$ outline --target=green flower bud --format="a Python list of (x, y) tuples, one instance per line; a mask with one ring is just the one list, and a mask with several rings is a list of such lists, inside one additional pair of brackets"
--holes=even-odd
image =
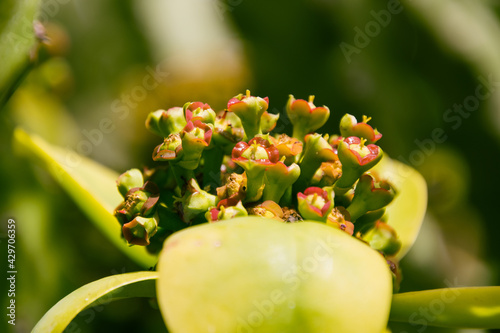
[(186, 126), (187, 122), (185, 118), (183, 108), (179, 107), (174, 107), (167, 110), (158, 110), (150, 113), (146, 120), (146, 128), (150, 130), (153, 133), (163, 137), (167, 137), (173, 133), (178, 133)]
[(368, 174), (364, 174), (359, 180), (356, 186), (353, 199), (351, 203), (347, 208), (347, 210), (350, 214), (352, 221), (356, 221), (360, 217), (366, 213), (371, 211), (375, 211), (385, 207), (392, 201), (396, 194), (396, 193), (392, 186), (386, 181), (375, 182), (374, 178)]
[(348, 137), (338, 143), (338, 157), (342, 165), (342, 174), (335, 184), (335, 190), (339, 193), (344, 193), (350, 189), (361, 176), (362, 174), (370, 169), (380, 161), (383, 155), (382, 150), (377, 146), (373, 144), (365, 145), (366, 140), (355, 137)]
[(349, 114), (345, 114), (340, 122), (340, 132), (343, 137), (349, 137), (353, 136), (366, 139), (369, 144), (372, 144), (379, 140), (383, 135), (376, 130), (378, 129), (373, 129), (370, 125), (366, 124), (372, 119), (365, 116), (363, 116), (363, 121), (360, 123), (358, 123), (355, 117)]
[(137, 216), (150, 217), (154, 214), (156, 205), (159, 199), (159, 190), (156, 184), (148, 181), (142, 187), (130, 189), (126, 194), (125, 199), (115, 210), (114, 214), (122, 225), (129, 222)]
[(167, 137), (165, 138), (163, 143), (155, 147), (152, 157), (154, 161), (177, 161), (183, 156), (183, 152), (182, 141), (180, 134), (176, 133), (172, 133)]
[(237, 201), (239, 202), (234, 206), (226, 207), (222, 205), (219, 205), (219, 208), (212, 208), (211, 210), (207, 211), (205, 215), (206, 219), (210, 222), (232, 219), (232, 218), (248, 216), (248, 213), (241, 201)]
[(199, 120), (203, 123), (208, 124), (214, 124), (216, 116), (215, 112), (211, 109), (210, 105), (199, 102), (187, 102), (183, 107), (184, 112), (185, 116), (187, 122), (192, 121)]
[(263, 133), (268, 133), (272, 131), (274, 129), (279, 118), (279, 114), (273, 114), (266, 111), (262, 114), (261, 119), (261, 129)]
[(289, 136), (285, 134), (281, 134), (275, 138), (274, 136), (269, 138), (272, 144), (278, 149), (280, 157), (285, 157), (284, 164), (289, 165), (298, 159), (303, 150), (303, 143), (297, 139)]
[(270, 166), (266, 169), (265, 176), (265, 183), (266, 185), (264, 189), (263, 196), (263, 200), (271, 200), (275, 202), (279, 202), (283, 195), (290, 186), (299, 178), (300, 174), (300, 167), (294, 163), (288, 167), (284, 163), (280, 161), (275, 164)]
[(262, 137), (255, 137), (248, 142), (238, 142), (232, 152), (232, 160), (244, 169), (247, 177), (247, 181), (246, 202), (253, 202), (261, 198), (265, 184), (264, 183), (264, 174), (267, 168), (271, 167), (279, 161), (279, 152), (269, 141)]
[(222, 205), (226, 207), (236, 205), (237, 203), (245, 198), (246, 191), (247, 185), (247, 179), (245, 175), (241, 175), (236, 173), (232, 173), (227, 179), (225, 184), (222, 186), (217, 188), (217, 195), (219, 200), (220, 200), (218, 205), (221, 206)]
[(178, 202), (180, 203), (181, 209), (180, 210), (181, 216), (184, 222), (189, 223), (195, 218), (199, 216), (203, 216), (208, 211), (210, 207), (216, 206), (217, 202), (217, 197), (201, 189), (195, 179), (191, 178), (188, 182), (187, 190), (182, 198)]
[(247, 138), (252, 138), (258, 134), (262, 134), (261, 121), (262, 115), (267, 109), (269, 104), (269, 100), (267, 97), (263, 98), (259, 97), (251, 96), (249, 90), (247, 90), (246, 95), (240, 94), (229, 100), (227, 106), (228, 111), (233, 112), (240, 118)]
[(318, 187), (308, 187), (303, 193), (299, 192), (297, 195), (298, 203), (298, 208), (301, 215), (304, 219), (326, 222), (329, 215), (333, 208), (333, 200), (330, 199), (327, 191)]
[(311, 180), (311, 184), (319, 187), (330, 186), (334, 184), (340, 177), (342, 173), (342, 167), (340, 161), (334, 161), (330, 162), (323, 162), (318, 169)]
[(223, 111), (215, 120), (213, 135), (213, 139), (216, 145), (221, 147), (223, 149), (224, 153), (230, 155), (233, 148), (236, 143), (243, 140), (245, 136), (245, 133), (240, 119), (233, 112)]
[(365, 241), (374, 249), (382, 252), (386, 255), (390, 256), (394, 255), (398, 252), (401, 247), (401, 241), (397, 237), (395, 230), (386, 223), (378, 221), (375, 226), (366, 233), (366, 234), (361, 237)]
[(332, 146), (333, 150), (337, 153), (338, 145), (343, 139), (343, 137), (336, 134), (332, 135), (330, 135), (328, 139), (328, 143)]
[(144, 179), (142, 173), (139, 169), (134, 168), (127, 171), (119, 176), (116, 182), (119, 191), (123, 198), (125, 198), (128, 191), (133, 188), (141, 187), (144, 183)]
[(310, 96), (308, 101), (301, 99), (296, 100), (293, 95), (290, 95), (286, 107), (286, 111), (289, 118), (293, 125), (293, 137), (301, 141), (303, 141), (306, 134), (313, 132), (324, 125), (328, 119), (330, 114), (329, 108), (325, 106), (321, 107), (317, 107), (313, 104), (314, 98), (313, 94)]
[(193, 170), (197, 168), (199, 164), (203, 151), (208, 147), (211, 141), (212, 133), (211, 127), (196, 119), (193, 124), (190, 120), (182, 131), (181, 135), (183, 154), (182, 159), (176, 162), (181, 167), (189, 170)]
[(140, 245), (145, 246), (150, 244), (150, 238), (154, 236), (158, 228), (158, 223), (156, 215), (150, 218), (138, 216), (131, 221), (123, 225), (122, 229), (123, 235), (127, 242), (132, 245)]

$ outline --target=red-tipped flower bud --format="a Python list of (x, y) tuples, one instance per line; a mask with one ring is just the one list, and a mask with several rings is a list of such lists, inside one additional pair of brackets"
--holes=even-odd
[(275, 164), (279, 161), (279, 153), (276, 147), (272, 145), (269, 141), (261, 137), (256, 137), (247, 142), (240, 142), (233, 148), (232, 155), (232, 160), (239, 165), (245, 170), (247, 178), (247, 186), (246, 201), (251, 202), (259, 200), (262, 195), (264, 186), (264, 173), (267, 167), (269, 167)]
[(206, 124), (214, 124), (216, 116), (215, 111), (211, 108), (209, 104), (207, 104), (200, 102), (187, 102), (183, 107), (184, 112), (185, 116), (187, 122), (192, 121), (198, 120)]
[(310, 96), (308, 101), (301, 99), (295, 99), (293, 95), (290, 95), (287, 103), (286, 110), (288, 116), (294, 127), (293, 130), (293, 136), (299, 140), (303, 141), (306, 134), (313, 132), (325, 124), (329, 117), (330, 112), (327, 106), (317, 107), (313, 104), (314, 98), (313, 94)]
[(171, 134), (175, 133), (179, 133), (186, 125), (186, 120), (184, 116), (183, 108), (179, 107), (174, 107), (167, 110), (158, 110), (150, 113), (146, 120), (146, 128), (155, 134), (163, 137), (167, 137)]
[(388, 205), (392, 201), (396, 194), (395, 190), (393, 188), (388, 182), (384, 181), (376, 182), (372, 176), (368, 174), (364, 174), (359, 180), (356, 186), (353, 198), (351, 204), (347, 207), (347, 211), (350, 213), (352, 221), (356, 220), (367, 212), (378, 210)]
[(229, 100), (227, 106), (228, 111), (233, 112), (240, 118), (247, 138), (251, 138), (258, 134), (262, 134), (261, 123), (261, 118), (263, 114), (268, 108), (269, 104), (269, 100), (267, 97), (263, 98), (259, 97), (251, 96), (249, 90), (247, 90), (245, 95), (241, 94), (238, 95)]
[(376, 130), (378, 129), (374, 129), (367, 123), (372, 119), (363, 115), (363, 122), (358, 123), (356, 118), (349, 114), (345, 114), (340, 122), (340, 132), (343, 137), (348, 137), (353, 136), (366, 139), (369, 144), (372, 144), (378, 141), (383, 135)]
[(321, 188), (317, 187), (309, 187), (302, 193), (299, 192), (297, 195), (298, 201), (298, 208), (301, 215), (305, 219), (307, 219), (319, 221), (326, 222), (329, 214), (333, 208), (333, 201), (330, 199), (327, 191)]
[(380, 161), (383, 155), (382, 150), (377, 145), (371, 144), (365, 145), (366, 141), (367, 140), (356, 137), (348, 137), (338, 143), (338, 155), (339, 159), (342, 164), (342, 175), (339, 180), (335, 183), (336, 191), (346, 191), (352, 187), (362, 174), (370, 169)]

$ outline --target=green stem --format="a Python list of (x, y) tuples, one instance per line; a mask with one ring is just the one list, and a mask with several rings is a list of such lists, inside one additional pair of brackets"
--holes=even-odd
[(359, 232), (364, 233), (366, 232), (374, 226), (376, 222), (382, 218), (385, 213), (385, 208), (383, 208), (378, 210), (369, 212), (365, 214), (357, 219), (356, 220), (355, 227), (355, 231), (361, 231)]
[(338, 197), (344, 196), (352, 187), (339, 187), (337, 184), (338, 181), (334, 184), (333, 189), (334, 187), (335, 196)]
[(292, 196), (293, 192), (292, 190), (292, 186), (290, 186), (286, 188), (284, 193), (281, 198), (279, 204), (283, 207), (291, 207), (292, 205)]
[(286, 191), (289, 187), (287, 187), (281, 186), (284, 184), (279, 184), (266, 182), (266, 185), (264, 189), (263, 198), (264, 201), (269, 200), (271, 200), (277, 203), (279, 203), (282, 197)]
[[(317, 145), (317, 142), (322, 138), (318, 135), (316, 135), (306, 144), (302, 154), (303, 155), (300, 160), (300, 176), (293, 186), (294, 193), (301, 192), (307, 188), (316, 172), (320, 167), (322, 163), (327, 161), (330, 159), (323, 155), (323, 147)], [(294, 133), (296, 130), (294, 127)]]
[(261, 187), (264, 183), (264, 173), (265, 169), (254, 169), (250, 172), (246, 171), (247, 179), (246, 202), (254, 202), (260, 199), (262, 195)]
[(253, 138), (257, 135), (262, 133), (260, 123), (260, 118), (254, 123), (247, 121), (242, 121), (243, 128), (248, 141), (249, 140)]
[(355, 200), (346, 208), (349, 213), (351, 217), (351, 221), (355, 221), (360, 217), (367, 212), (366, 206), (362, 200)]
[[(457, 328), (500, 328), (500, 287), (496, 286), (494, 287), (472, 287), (450, 288), (412, 292), (397, 294), (393, 296), (389, 321), (410, 323), (417, 318), (426, 318), (425, 323), (431, 326)], [(452, 283), (448, 281), (444, 281), (451, 287)]]
[[(174, 204), (172, 199), (172, 202), (169, 208), (168, 204), (162, 203), (158, 206), (157, 210), (159, 218), (159, 227), (172, 231), (178, 231), (186, 227), (186, 223), (184, 223), (177, 213), (178, 212), (174, 212)], [(169, 195), (172, 197), (172, 194)]]
[(300, 165), (300, 175), (297, 181), (293, 185), (293, 189), (295, 193), (301, 192), (305, 190), (313, 177), (315, 173), (321, 165), (321, 161), (310, 159), (307, 160), (307, 163), (303, 163), (304, 159)]
[(183, 192), (185, 188), (187, 183), (191, 178), (195, 178), (194, 171), (183, 168), (179, 166), (175, 163), (170, 163), (171, 169), (177, 184), (177, 185), (181, 192)]
[[(339, 195), (340, 194), (346, 193), (349, 189), (351, 189), (356, 182), (361, 176), (363, 172), (357, 169), (350, 168), (346, 167), (343, 167), (343, 172), (341, 176), (335, 183), (335, 192), (339, 191)], [(345, 191), (342, 193), (340, 192)]]
[(205, 150), (203, 153), (204, 164), (203, 169), (203, 187), (209, 185), (211, 189), (215, 189), (221, 185), (221, 166), (223, 161), (224, 155), (223, 149), (218, 146), (216, 146), (209, 150)]
[(0, 95), (0, 111), (7, 103), (11, 97), (27, 76), (30, 72), (35, 66), (35, 63), (27, 57), (25, 64), (16, 76), (12, 78), (11, 82), (7, 86), (7, 87)]
[(293, 137), (299, 140), (303, 143), (304, 143), (304, 138), (307, 133), (305, 132), (304, 131), (302, 127), (295, 125), (294, 127), (293, 125), (293, 130), (292, 137)]

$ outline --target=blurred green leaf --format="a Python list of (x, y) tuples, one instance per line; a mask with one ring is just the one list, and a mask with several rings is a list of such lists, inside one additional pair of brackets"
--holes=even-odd
[(449, 288), (403, 293), (394, 295), (393, 297), (390, 315), (390, 321), (403, 322), (409, 322), (417, 326), (430, 325), (428, 326), (465, 328), (500, 328), (500, 287), (467, 287), (465, 288)]
[(388, 224), (392, 226), (397, 232), (398, 236), (402, 243), (402, 247), (396, 256), (399, 260), (407, 253), (415, 241), (420, 229), (427, 207), (427, 187), (424, 178), (414, 169), (400, 162), (384, 157), (380, 163), (373, 169), (383, 177), (387, 179), (395, 186), (397, 192), (397, 196), (389, 205), (386, 210), (386, 214), (388, 217)]
[(156, 297), (156, 292), (155, 283), (158, 276), (158, 272), (143, 271), (145, 272), (138, 272), (122, 274), (111, 276), (92, 282), (74, 291), (61, 300), (50, 309), (41, 319), (33, 329), (31, 333), (42, 333), (50, 332), (52, 333), (63, 332), (77, 314), (86, 308), (120, 299), (136, 297)]
[(18, 128), (14, 133), (14, 144), (19, 154), (25, 155), (42, 162), (44, 168), (48, 170), (58, 183), (63, 187), (97, 227), (112, 243), (132, 259), (145, 268), (156, 265), (157, 257), (147, 252), (146, 247), (128, 246), (121, 236), (121, 227), (112, 213), (114, 209), (122, 200), (116, 186), (117, 173), (93, 161), (68, 150), (50, 145), (38, 136), (30, 135)]
[(33, 27), (33, 22), (37, 14), (40, 3), (40, 0), (3, 0), (0, 4), (0, 64), (2, 64), (0, 68), (0, 102), (3, 103), (6, 94), (10, 93), (12, 86), (16, 85), (30, 63), (30, 54), (36, 42), (36, 39)]

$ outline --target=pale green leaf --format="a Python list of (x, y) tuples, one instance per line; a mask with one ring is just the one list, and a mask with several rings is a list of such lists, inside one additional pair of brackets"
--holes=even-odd
[(16, 129), (14, 135), (14, 143), (18, 152), (42, 163), (43, 167), (48, 170), (56, 180), (69, 194), (82, 210), (97, 227), (114, 245), (139, 264), (147, 268), (155, 265), (158, 257), (149, 253), (144, 246), (129, 246), (121, 236), (121, 227), (112, 213), (114, 209), (122, 200), (116, 186), (117, 173), (93, 161), (68, 150), (50, 145), (38, 136), (28, 134), (21, 129)]
[(393, 297), (390, 315), (390, 321), (409, 323), (417, 327), (433, 326), (442, 327), (467, 328), (500, 328), (500, 287), (496, 286), (494, 287), (481, 287), (451, 288), (421, 291), (396, 294)]
[(141, 297), (156, 297), (156, 291), (155, 284), (159, 273), (150, 271), (144, 271), (110, 276), (90, 283), (72, 292), (53, 306), (41, 319), (33, 329), (31, 333), (54, 333), (63, 332), (70, 323), (80, 312), (86, 308), (124, 298)]
[(395, 229), (402, 243), (402, 247), (396, 256), (399, 260), (406, 254), (414, 243), (419, 232), (427, 207), (427, 186), (423, 177), (414, 169), (400, 162), (384, 157), (380, 163), (374, 169), (384, 178), (388, 179), (394, 186), (398, 194), (391, 204), (387, 207), (386, 212), (388, 219), (387, 223)]

